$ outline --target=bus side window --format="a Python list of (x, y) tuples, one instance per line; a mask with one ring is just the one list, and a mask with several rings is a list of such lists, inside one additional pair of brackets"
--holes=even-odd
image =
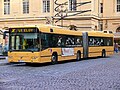
[(101, 39), (100, 44), (101, 46), (105, 46), (104, 45), (103, 41), (105, 40)]
[(76, 37), (75, 40), (75, 45), (78, 46), (82, 46), (82, 38), (80, 37)]
[(107, 46), (107, 38), (104, 38), (104, 46)]
[(110, 46), (113, 46), (113, 38), (109, 38), (109, 40)]
[(95, 46), (100, 46), (100, 40), (97, 36), (97, 38), (95, 38)]
[(52, 35), (52, 47), (57, 47), (58, 46), (57, 43), (58, 40), (56, 39), (58, 38), (57, 35)]
[(56, 38), (57, 40), (56, 35), (52, 34), (48, 34), (48, 38), (47, 36), (48, 40), (47, 38), (48, 44), (48, 46), (51, 47), (56, 47), (57, 45), (57, 43)]
[(61, 47), (65, 46), (65, 39), (64, 41), (65, 37), (62, 35), (52, 35), (51, 38), (52, 39), (48, 41), (50, 41), (50, 45), (53, 47)]
[(69, 35), (66, 39), (66, 45), (74, 45), (74, 37), (70, 36)]
[(89, 46), (94, 46), (94, 38), (89, 38)]
[(59, 35), (58, 38), (58, 42), (57, 43), (58, 47), (65, 47), (66, 43), (65, 45), (66, 41), (66, 37), (63, 35)]
[(106, 38), (107, 44), (107, 46), (112, 46), (113, 45), (112, 41), (113, 43), (113, 39), (111, 38)]
[(64, 39), (60, 36), (58, 36), (57, 46), (62, 46), (62, 39)]
[(42, 49), (46, 49), (49, 45), (48, 44), (48, 34), (41, 34), (41, 43), (42, 47), (41, 45)]

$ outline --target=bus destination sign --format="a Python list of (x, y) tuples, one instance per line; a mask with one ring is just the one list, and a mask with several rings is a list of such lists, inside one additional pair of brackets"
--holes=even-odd
[(35, 29), (31, 28), (11, 28), (10, 31), (12, 33), (28, 33), (35, 32), (38, 31), (34, 28)]

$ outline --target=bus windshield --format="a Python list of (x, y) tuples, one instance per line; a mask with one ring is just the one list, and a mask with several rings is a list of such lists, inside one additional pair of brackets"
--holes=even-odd
[(38, 33), (11, 33), (10, 36), (10, 45), (9, 50), (12, 51), (33, 51), (31, 52), (35, 51), (39, 51), (39, 37)]

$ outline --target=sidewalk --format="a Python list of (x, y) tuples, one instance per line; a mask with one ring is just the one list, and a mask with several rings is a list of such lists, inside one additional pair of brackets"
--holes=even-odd
[(0, 56), (0, 66), (3, 65), (7, 64), (8, 63), (7, 56)]
[(120, 51), (117, 52), (119, 53), (114, 52), (114, 54), (120, 54)]
[(0, 55), (0, 60), (3, 59), (5, 59), (7, 56)]

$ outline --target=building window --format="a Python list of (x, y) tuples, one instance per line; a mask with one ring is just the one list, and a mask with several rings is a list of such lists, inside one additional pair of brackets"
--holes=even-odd
[(120, 0), (117, 0), (117, 12), (120, 12)]
[(76, 0), (69, 0), (69, 10), (72, 11), (76, 11), (76, 7), (77, 5)]
[(10, 14), (10, 0), (4, 0), (4, 15)]
[(43, 12), (50, 12), (50, 0), (43, 0)]
[(29, 12), (29, 0), (23, 0), (23, 14), (28, 14)]
[(117, 33), (120, 32), (120, 28), (119, 26), (116, 30)]
[(100, 3), (100, 13), (103, 13), (103, 3)]

